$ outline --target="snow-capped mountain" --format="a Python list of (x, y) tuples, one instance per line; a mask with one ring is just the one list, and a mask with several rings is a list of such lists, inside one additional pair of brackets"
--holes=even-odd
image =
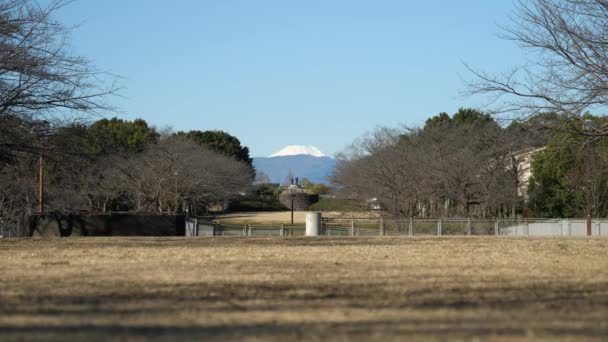
[(258, 172), (262, 172), (268, 176), (273, 183), (285, 183), (288, 177), (290, 172), (296, 177), (301, 179), (306, 178), (315, 183), (329, 183), (329, 175), (334, 171), (337, 161), (327, 156), (317, 148), (313, 146), (289, 145), (268, 157), (253, 158), (253, 164)]
[(325, 157), (326, 155), (317, 148), (311, 145), (307, 146), (301, 145), (289, 145), (278, 151), (269, 156), (270, 158), (277, 157), (285, 156), (304, 155), (309, 155), (315, 157)]

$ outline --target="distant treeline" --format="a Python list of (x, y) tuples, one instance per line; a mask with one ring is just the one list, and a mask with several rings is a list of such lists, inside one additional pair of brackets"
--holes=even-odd
[[(79, 124), (66, 124), (58, 127), (45, 123), (13, 120), (4, 129), (11, 128), (10, 133), (24, 149), (16, 148), (4, 154), (0, 170), (0, 217), (10, 221), (20, 214), (37, 212), (39, 188), (39, 161), (41, 152), (44, 157), (44, 208), (45, 212), (58, 211), (77, 211), (84, 210), (94, 212), (125, 211), (166, 212), (203, 211), (211, 204), (225, 202), (250, 189), (254, 176), (248, 149), (242, 146), (237, 138), (221, 131), (160, 132), (141, 119), (131, 121), (114, 118), (99, 120), (89, 125)], [(42, 136), (36, 132), (46, 132)]]
[(519, 215), (530, 217), (584, 217), (589, 213), (596, 217), (608, 217), (608, 136), (600, 134), (593, 136), (584, 133), (585, 126), (606, 127), (608, 118), (586, 114), (578, 121), (551, 113), (535, 115), (505, 126), (496, 122), (492, 116), (473, 109), (461, 109), (452, 116), (442, 113), (429, 119), (422, 128), (380, 128), (358, 140), (340, 156), (340, 163), (332, 180), (343, 197), (358, 200), (361, 206), (378, 208), (389, 216), (404, 217), (513, 217)]

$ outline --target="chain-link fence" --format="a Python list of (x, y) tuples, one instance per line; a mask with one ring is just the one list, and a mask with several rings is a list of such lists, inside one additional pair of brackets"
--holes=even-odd
[(0, 238), (18, 238), (25, 237), (29, 236), (29, 231), (24, 221), (24, 217), (20, 217), (14, 220), (8, 220), (4, 218), (0, 217)]
[(305, 225), (294, 225), (296, 226), (276, 224), (244, 224), (240, 225), (236, 224), (224, 224), (208, 220), (194, 219), (188, 219), (186, 222), (186, 236), (303, 236), (305, 231)]
[[(403, 220), (370, 218), (344, 219), (340, 218), (324, 218), (322, 222), (322, 234), (328, 236), (471, 236), (475, 235), (498, 236), (587, 236), (587, 221), (583, 219), (522, 219), (518, 220), (496, 219), (492, 220), (486, 219), (407, 219)], [(186, 223), (186, 236), (304, 236), (305, 227), (301, 225), (292, 226), (277, 224), (244, 224), (240, 225), (224, 224), (208, 220), (189, 219)], [(608, 219), (594, 219), (591, 223), (593, 236), (608, 236)]]
[[(337, 218), (324, 218), (322, 222), (322, 234), (329, 236), (455, 236), (478, 235), (523, 236), (587, 236), (587, 219), (521, 219), (517, 220), (505, 219), (492, 220), (474, 219), (407, 219), (403, 220), (370, 218), (344, 219)], [(224, 224), (207, 219), (186, 219), (186, 236), (303, 236), (305, 231), (305, 225), (257, 224)], [(29, 236), (24, 222), (17, 221), (13, 222), (0, 222), (0, 238), (16, 238)], [(591, 224), (591, 236), (608, 236), (608, 219), (592, 219)]]

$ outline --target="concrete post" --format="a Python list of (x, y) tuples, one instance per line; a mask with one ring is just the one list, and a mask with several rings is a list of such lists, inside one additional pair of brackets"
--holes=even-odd
[(414, 225), (413, 218), (410, 217), (408, 230), (408, 234), (410, 237), (413, 236)]
[(197, 236), (199, 235), (198, 224), (197, 218), (195, 216), (194, 223), (194, 235)]
[(438, 221), (437, 226), (437, 236), (441, 236), (442, 234), (442, 220), (441, 217)]
[(468, 218), (467, 219), (467, 235), (470, 236), (472, 231), (472, 225), (470, 217)]
[(306, 228), (305, 235), (308, 236), (319, 236), (321, 232), (321, 224), (322, 216), (320, 212), (308, 212), (306, 218)]
[(384, 236), (386, 235), (385, 225), (383, 219), (381, 219), (379, 225), (379, 235)]
[(280, 236), (284, 236), (284, 224), (281, 224), (280, 229)]
[(498, 236), (500, 235), (499, 230), (499, 220), (497, 217), (495, 224), (495, 235)]
[(529, 229), (529, 224), (526, 218), (525, 221), (524, 225), (525, 229), (523, 230), (525, 230), (524, 234), (527, 236), (531, 235), (530, 234)]
[(355, 224), (354, 220), (351, 220), (350, 235), (351, 236), (355, 236)]

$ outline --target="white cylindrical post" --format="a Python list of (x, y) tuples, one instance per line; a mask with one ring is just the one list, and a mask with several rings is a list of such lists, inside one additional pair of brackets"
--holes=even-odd
[(442, 220), (441, 217), (438, 221), (437, 226), (437, 236), (441, 236), (442, 234)]
[(413, 234), (414, 222), (412, 217), (410, 217), (409, 225), (408, 230), (408, 234), (409, 236), (413, 236)]
[(320, 212), (308, 212), (306, 218), (306, 230), (305, 235), (308, 236), (319, 236), (321, 232), (321, 222), (322, 216)]

